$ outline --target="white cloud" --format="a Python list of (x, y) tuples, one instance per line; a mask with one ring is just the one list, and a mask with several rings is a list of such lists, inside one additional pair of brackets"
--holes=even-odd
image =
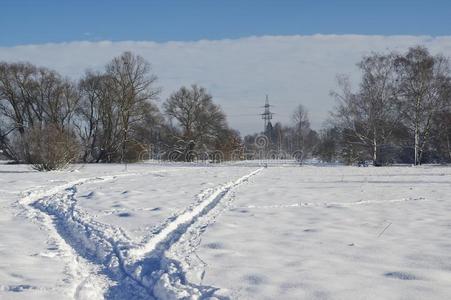
[(101, 69), (113, 57), (124, 51), (132, 51), (143, 56), (152, 64), (154, 72), (159, 76), (159, 84), (163, 89), (162, 100), (181, 85), (199, 84), (206, 87), (229, 115), (229, 121), (232, 126), (245, 134), (263, 129), (263, 124), (258, 115), (264, 102), (265, 94), (269, 94), (270, 102), (274, 105), (275, 121), (289, 122), (291, 112), (300, 102), (309, 109), (312, 123), (315, 128), (319, 128), (334, 105), (334, 101), (329, 95), (329, 91), (336, 87), (335, 78), (336, 74), (349, 74), (354, 80), (358, 78), (358, 71), (355, 65), (363, 55), (368, 54), (372, 51), (387, 51), (391, 50), (404, 51), (409, 47), (419, 44), (427, 46), (434, 53), (442, 53), (451, 57), (451, 37), (409, 36), (322, 35), (321, 35), (310, 36), (272, 36), (252, 37), (233, 40), (204, 40), (193, 42), (169, 42), (163, 43), (131, 41), (117, 42), (104, 41), (100, 42), (75, 42), (56, 44), (30, 45), (11, 47), (0, 47), (0, 61), (27, 61), (55, 69), (65, 75), (76, 78), (83, 74), (86, 69)]

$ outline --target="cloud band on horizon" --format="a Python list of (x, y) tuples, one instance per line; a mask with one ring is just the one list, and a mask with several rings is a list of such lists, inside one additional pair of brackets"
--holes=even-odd
[(217, 40), (204, 40), (189, 42), (172, 42), (158, 43), (150, 41), (135, 41), (113, 42), (109, 41), (91, 42), (84, 41), (53, 44), (25, 45), (10, 47), (0, 47), (0, 60), (9, 62), (24, 61), (54, 69), (66, 76), (77, 79), (88, 69), (100, 71), (109, 60), (125, 51), (131, 51), (142, 56), (151, 63), (155, 74), (159, 77), (158, 83), (163, 89), (162, 100), (182, 85), (190, 85), (194, 83), (206, 87), (227, 114), (231, 126), (244, 134), (261, 131), (264, 123), (258, 118), (267, 93), (276, 114), (273, 121), (290, 122), (290, 114), (300, 102), (309, 110), (311, 122), (315, 129), (319, 129), (334, 105), (334, 100), (329, 95), (330, 90), (336, 88), (336, 74), (348, 74), (354, 83), (360, 76), (356, 64), (363, 56), (373, 52), (404, 51), (414, 45), (424, 45), (434, 54), (440, 53), (451, 57), (451, 36), (436, 37), (426, 36), (315, 35), (309, 36), (267, 36)]

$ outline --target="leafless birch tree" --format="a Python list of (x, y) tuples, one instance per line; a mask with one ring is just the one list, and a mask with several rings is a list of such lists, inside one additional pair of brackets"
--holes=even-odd
[(442, 111), (447, 104), (447, 100), (446, 96), (449, 85), (450, 72), (448, 59), (440, 55), (434, 56), (430, 55), (427, 49), (422, 47), (410, 48), (406, 54), (397, 56), (395, 63), (398, 83), (399, 99), (399, 110), (403, 120), (408, 127), (412, 131), (414, 138), (414, 165), (421, 164), (424, 151), (430, 137), (431, 128), (434, 115)]

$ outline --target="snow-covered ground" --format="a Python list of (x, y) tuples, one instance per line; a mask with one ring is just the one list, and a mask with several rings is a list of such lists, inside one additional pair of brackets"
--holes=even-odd
[(68, 171), (40, 173), (20, 165), (0, 165), (0, 299), (190, 299), (214, 297), (223, 299), (448, 299), (451, 291), (451, 167), (393, 167), (381, 168), (323, 167), (271, 164), (266, 168), (257, 163), (245, 163), (214, 166), (199, 164), (154, 164), (130, 164), (126, 171), (122, 165), (96, 165), (74, 166)]

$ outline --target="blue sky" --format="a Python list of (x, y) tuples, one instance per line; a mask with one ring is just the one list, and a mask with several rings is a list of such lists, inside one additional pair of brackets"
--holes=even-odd
[(92, 41), (105, 40), (117, 41), (128, 40), (147, 40), (160, 42), (171, 41), (188, 41), (204, 39), (218, 39), (268, 35), (307, 35), (319, 33), (326, 34), (429, 35), (436, 36), (449, 35), (451, 30), (451, 1), (388, 0), (370, 1), (361, 0), (325, 1), (252, 0), (244, 1), (234, 0), (224, 1), (177, 0), (159, 1), (80, 0), (76, 1), (48, 0), (35, 1), (31, 0), (0, 0), (0, 46), (8, 46), (57, 42), (88, 40)]
[(329, 92), (336, 88), (336, 74), (347, 74), (356, 85), (360, 75), (355, 63), (373, 51), (383, 52), (392, 51), (405, 52), (410, 46), (425, 45), (434, 54), (441, 53), (451, 58), (451, 1), (389, 0), (296, 1), (280, 0), (168, 0), (164, 1), (110, 0), (0, 0), (0, 61), (26, 61), (53, 69), (76, 80), (87, 70), (102, 70), (107, 62), (124, 51), (131, 51), (142, 56), (151, 63), (162, 91), (158, 104), (182, 85), (196, 84), (206, 87), (227, 114), (230, 126), (246, 134), (261, 130), (262, 122), (259, 115), (267, 93), (276, 114), (274, 120), (289, 124), (291, 113), (301, 103), (309, 110), (312, 126), (319, 130), (335, 104)]

